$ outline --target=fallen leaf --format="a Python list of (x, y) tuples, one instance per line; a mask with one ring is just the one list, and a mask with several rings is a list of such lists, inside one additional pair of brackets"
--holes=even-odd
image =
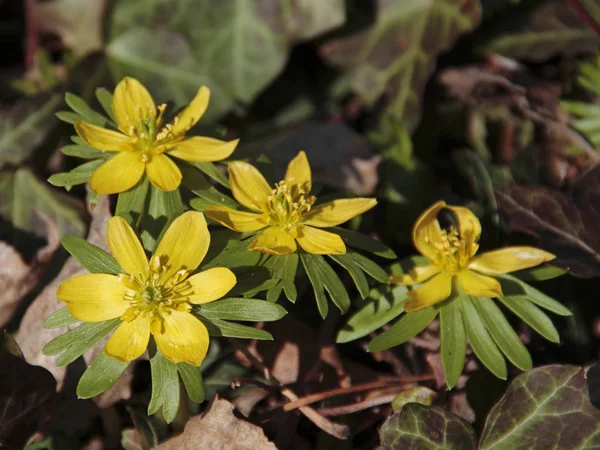
[(93, 52), (103, 48), (103, 32), (104, 14), (107, 4), (106, 0), (64, 0), (42, 1), (38, 0), (33, 2), (35, 6), (33, 10), (35, 19), (41, 32), (60, 36), (63, 43), (76, 57), (81, 58)]
[(439, 54), (450, 49), (459, 36), (472, 30), (479, 24), (481, 17), (481, 8), (479, 0), (377, 0), (376, 5), (376, 19), (371, 28), (346, 37), (329, 41), (321, 46), (321, 54), (327, 62), (345, 71), (346, 77), (354, 90), (366, 105), (371, 106), (384, 94), (387, 101), (387, 112), (400, 121), (405, 123), (409, 131), (413, 131), (420, 120), (422, 95), (426, 84), (435, 67), (435, 60)]
[(0, 402), (0, 448), (15, 449), (22, 448), (30, 436), (36, 431), (40, 429), (47, 420), (54, 402), (57, 398), (55, 381), (48, 371), (40, 367), (36, 367), (29, 364), (21, 358), (10, 353), (5, 349), (4, 345), (0, 345)]
[(182, 434), (163, 443), (155, 448), (159, 450), (277, 450), (274, 444), (267, 439), (262, 429), (235, 416), (234, 411), (234, 406), (226, 400), (220, 399), (217, 394), (204, 413), (189, 420), (186, 425)]
[[(42, 324), (47, 317), (54, 312), (64, 307), (63, 303), (59, 302), (56, 297), (56, 291), (62, 282), (77, 275), (88, 273), (74, 258), (69, 258), (55, 279), (49, 284), (44, 289), (29, 307), (21, 321), (20, 326), (15, 338), (21, 348), (26, 361), (32, 364), (44, 367), (50, 371), (57, 381), (58, 389), (62, 388), (67, 371), (67, 367), (56, 367), (56, 361), (60, 355), (49, 356), (42, 354), (42, 348), (52, 339), (77, 326), (77, 324), (53, 329), (42, 329)], [(90, 212), (92, 218), (87, 240), (91, 243), (107, 250), (107, 244), (105, 231), (108, 221), (111, 216), (109, 208), (110, 204), (108, 196), (102, 196), (99, 201)], [(133, 376), (133, 363), (112, 387), (93, 399), (101, 407), (106, 407), (122, 399), (130, 398), (131, 393), (130, 382)], [(90, 364), (98, 353), (102, 351), (105, 339), (83, 355), (86, 363)]]
[(564, 269), (576, 277), (589, 278), (600, 276), (600, 233), (598, 227), (600, 212), (596, 207), (600, 199), (600, 165), (579, 179), (572, 187), (569, 193), (541, 186), (515, 186), (495, 192), (501, 212), (505, 217), (511, 230), (528, 234), (538, 239), (541, 247), (557, 256), (552, 264)]

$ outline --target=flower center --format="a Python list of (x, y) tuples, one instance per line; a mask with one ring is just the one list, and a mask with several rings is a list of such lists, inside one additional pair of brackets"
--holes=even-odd
[(469, 261), (474, 254), (477, 248), (466, 240), (462, 239), (458, 231), (454, 226), (450, 226), (449, 229), (442, 229), (440, 233), (440, 238), (435, 240), (433, 244), (437, 251), (434, 261), (435, 265), (445, 272), (455, 272), (467, 266)]
[(189, 273), (183, 269), (178, 271), (170, 277), (165, 278), (166, 267), (162, 264), (157, 256), (153, 256), (150, 261), (150, 268), (148, 276), (140, 279), (128, 274), (119, 274), (119, 280), (127, 289), (123, 299), (129, 302), (130, 307), (126, 310), (121, 319), (125, 321), (132, 321), (141, 314), (147, 314), (150, 318), (150, 325), (153, 333), (160, 333), (164, 319), (174, 311), (188, 312), (192, 309), (188, 298), (192, 292), (190, 283), (186, 281)]
[(301, 221), (303, 215), (309, 212), (316, 199), (313, 195), (309, 195), (310, 187), (303, 185), (289, 185), (284, 181), (280, 181), (272, 191), (268, 199), (267, 203), (269, 211), (270, 225), (288, 229), (294, 225)]
[(167, 150), (170, 144), (182, 139), (185, 136), (173, 134), (172, 127), (179, 121), (177, 116), (172, 122), (163, 126), (163, 115), (167, 105), (163, 104), (157, 107), (158, 111), (158, 116), (154, 110), (144, 118), (139, 121), (137, 128), (132, 126), (130, 131), (130, 135), (134, 136), (134, 143), (137, 149), (143, 152), (140, 157), (140, 161), (146, 163), (151, 161), (151, 152), (158, 153), (162, 153)]

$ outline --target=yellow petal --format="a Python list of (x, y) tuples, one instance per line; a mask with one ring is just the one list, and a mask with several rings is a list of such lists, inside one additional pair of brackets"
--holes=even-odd
[(123, 192), (128, 190), (136, 185), (144, 174), (145, 168), (145, 164), (141, 161), (139, 152), (121, 152), (96, 169), (90, 178), (89, 183), (90, 188), (98, 195), (105, 195)]
[(268, 223), (268, 215), (239, 211), (223, 206), (210, 206), (205, 211), (206, 216), (224, 226), (232, 230), (240, 232), (247, 232), (256, 231), (266, 227)]
[(416, 289), (408, 292), (410, 300), (406, 302), (404, 308), (405, 312), (411, 312), (421, 310), (440, 302), (450, 297), (452, 290), (452, 274), (442, 272), (437, 274), (423, 285)]
[(481, 225), (479, 220), (469, 209), (464, 207), (447, 205), (446, 208), (447, 208), (454, 212), (457, 219), (460, 237), (466, 242), (468, 246), (477, 243), (481, 234)]
[(138, 238), (133, 230), (123, 218), (116, 216), (109, 219), (107, 229), (107, 238), (109, 247), (112, 253), (124, 272), (135, 277), (139, 282), (144, 282), (148, 275), (148, 261), (142, 246)]
[(106, 274), (85, 274), (67, 280), (61, 284), (57, 291), (56, 295), (59, 300), (65, 302), (71, 315), (75, 318), (87, 322), (100, 322), (120, 317), (130, 305), (124, 298), (126, 289), (118, 280), (118, 276)]
[(146, 169), (148, 178), (153, 185), (164, 191), (172, 191), (178, 188), (181, 182), (182, 175), (176, 164), (168, 157), (162, 154), (153, 154), (150, 159), (146, 164)]
[(555, 255), (533, 247), (520, 246), (516, 247), (510, 247), (484, 253), (472, 259), (468, 267), (473, 270), (491, 275), (498, 274), (502, 274), (533, 267), (548, 261), (555, 259)]
[(460, 271), (456, 274), (457, 280), (464, 291), (473, 296), (479, 296), (491, 298), (501, 297), (503, 295), (500, 283), (496, 279), (478, 274), (470, 270), (466, 269)]
[(239, 143), (239, 139), (228, 141), (224, 141), (207, 137), (190, 137), (178, 143), (171, 149), (166, 152), (170, 155), (187, 161), (206, 162), (220, 161), (229, 157), (233, 152)]
[(442, 236), (441, 229), (437, 217), (439, 213), (446, 205), (444, 201), (439, 201), (431, 206), (419, 216), (412, 228), (412, 236), (413, 244), (421, 254), (434, 261), (438, 253), (438, 248), (434, 245), (442, 241)]
[(199, 366), (205, 357), (209, 346), (209, 337), (207, 329), (201, 321), (188, 312), (182, 312), (174, 310), (169, 314), (165, 315), (160, 332), (153, 331), (153, 336), (159, 349), (164, 356), (175, 363), (185, 362), (194, 366)]
[(207, 303), (224, 297), (236, 284), (236, 278), (233, 272), (229, 268), (215, 267), (196, 274), (189, 278), (186, 282), (191, 284), (191, 288), (193, 292), (189, 297), (189, 301), (194, 304), (198, 304)]
[(312, 208), (310, 212), (305, 215), (303, 219), (303, 224), (319, 227), (329, 227), (339, 225), (365, 212), (374, 207), (377, 203), (376, 199), (372, 198), (353, 198), (351, 199), (338, 199)]
[(210, 236), (205, 219), (202, 213), (194, 211), (188, 211), (175, 219), (168, 228), (160, 242), (155, 252), (161, 263), (167, 267), (166, 271), (163, 275), (163, 279), (168, 279), (176, 272), (182, 269), (191, 272), (195, 270), (200, 264), (207, 252), (210, 241)]
[(77, 134), (90, 146), (96, 149), (104, 151), (128, 151), (132, 150), (132, 141), (130, 137), (120, 132), (115, 131), (92, 125), (82, 121), (77, 121), (74, 125)]
[(195, 97), (190, 104), (177, 115), (172, 125), (171, 131), (174, 135), (183, 134), (196, 124), (204, 114), (208, 106), (210, 98), (210, 90), (205, 86), (199, 87), (199, 89)]
[(339, 235), (307, 226), (298, 226), (297, 229), (298, 233), (297, 240), (301, 247), (307, 252), (313, 254), (328, 254), (337, 255), (346, 253), (346, 247), (343, 241)]
[(285, 178), (286, 183), (290, 185), (305, 185), (306, 191), (310, 191), (311, 185), (311, 171), (305, 151), (300, 151), (296, 157), (290, 161), (287, 167)]
[(427, 280), (433, 276), (440, 272), (440, 269), (433, 265), (427, 265), (425, 266), (418, 266), (411, 269), (410, 272), (402, 275), (390, 276), (389, 278), (390, 282), (394, 284), (405, 285), (409, 285), (419, 284)]
[(280, 228), (270, 227), (256, 237), (250, 244), (248, 248), (251, 251), (258, 251), (263, 253), (277, 255), (290, 254), (295, 252), (297, 248), (293, 237)]
[(228, 165), (228, 169), (230, 181), (230, 188), (235, 199), (242, 205), (249, 209), (261, 211), (266, 211), (266, 202), (272, 190), (263, 176), (255, 167), (247, 163), (239, 161), (235, 161)]
[(154, 122), (156, 118), (156, 106), (152, 97), (145, 87), (137, 80), (126, 76), (123, 80), (118, 83), (114, 91), (112, 107), (114, 115), (120, 130), (131, 136), (144, 132), (143, 125), (144, 121)]
[(145, 352), (149, 342), (150, 330), (150, 319), (148, 314), (140, 314), (129, 322), (123, 321), (108, 340), (105, 346), (104, 351), (107, 355), (124, 362), (135, 360)]

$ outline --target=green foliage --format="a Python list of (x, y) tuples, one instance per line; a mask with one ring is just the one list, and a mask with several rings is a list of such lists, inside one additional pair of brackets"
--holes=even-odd
[(77, 397), (85, 399), (90, 398), (100, 394), (110, 388), (118, 379), (131, 363), (127, 362), (120, 362), (100, 352), (94, 360), (88, 367), (80, 379), (77, 386)]
[[(532, 370), (515, 378), (500, 401), (493, 407), (486, 419), (484, 428), (478, 443), (474, 431), (468, 422), (454, 414), (437, 407), (429, 407), (414, 403), (407, 405), (387, 419), (380, 431), (383, 449), (409, 448), (465, 450), (507, 448), (563, 448), (566, 444), (570, 448), (592, 448), (600, 443), (600, 414), (590, 403), (586, 386), (584, 370), (573, 366), (550, 365)], [(555, 417), (560, 420), (552, 420), (552, 432), (548, 432), (549, 417)], [(581, 431), (572, 436), (573, 424)]]

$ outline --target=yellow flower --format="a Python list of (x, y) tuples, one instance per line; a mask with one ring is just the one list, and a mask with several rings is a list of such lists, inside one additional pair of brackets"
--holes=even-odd
[(236, 283), (235, 275), (227, 268), (214, 268), (189, 276), (199, 265), (208, 250), (210, 237), (204, 216), (198, 212), (188, 212), (176, 218), (166, 232), (149, 262), (141, 245), (132, 228), (121, 217), (114, 217), (109, 220), (107, 231), (108, 245), (124, 273), (116, 275), (94, 273), (75, 277), (62, 283), (57, 292), (58, 299), (66, 303), (72, 316), (84, 322), (99, 322), (121, 317), (121, 323), (106, 344), (104, 350), (106, 354), (120, 361), (132, 361), (145, 353), (151, 333), (162, 354), (174, 363), (184, 362), (196, 366), (200, 365), (206, 354), (209, 343), (208, 332), (203, 323), (190, 312), (193, 304), (201, 304), (217, 300), (229, 292)]
[(95, 170), (89, 181), (90, 188), (98, 194), (111, 194), (125, 191), (135, 186), (146, 172), (151, 184), (164, 191), (173, 191), (179, 187), (182, 177), (180, 170), (168, 156), (196, 162), (223, 160), (232, 154), (239, 140), (227, 142), (207, 137), (186, 137), (185, 133), (198, 122), (208, 107), (210, 92), (208, 88), (201, 87), (193, 101), (175, 117), (172, 122), (163, 126), (163, 114), (167, 105), (156, 106), (152, 97), (143, 85), (135, 79), (126, 77), (115, 88), (112, 104), (113, 113), (118, 126), (118, 131), (110, 130), (81, 121), (75, 123), (76, 132), (89, 146), (104, 151), (119, 153)]
[(346, 250), (345, 244), (339, 235), (318, 229), (339, 225), (364, 212), (376, 205), (376, 200), (367, 198), (340, 199), (312, 207), (317, 199), (310, 194), (311, 186), (311, 170), (305, 153), (301, 151), (289, 164), (284, 179), (271, 188), (265, 179), (255, 167), (247, 163), (239, 161), (230, 163), (228, 167), (231, 191), (237, 201), (253, 212), (244, 212), (221, 206), (212, 206), (206, 209), (206, 215), (227, 228), (241, 232), (249, 232), (266, 229), (249, 244), (249, 250), (270, 254), (279, 255), (294, 253), (297, 249), (296, 240), (305, 252), (316, 254), (344, 254)]
[[(498, 275), (529, 268), (554, 259), (555, 255), (536, 248), (523, 246), (503, 248), (476, 256), (481, 229), (480, 221), (468, 208), (448, 205), (441, 201), (434, 204), (419, 217), (413, 226), (412, 235), (413, 244), (421, 254), (430, 260), (428, 265), (415, 267), (409, 274), (390, 277), (390, 281), (395, 284), (412, 285), (427, 282), (418, 288), (409, 292), (410, 299), (405, 304), (405, 312), (421, 310), (446, 299), (451, 296), (453, 287), (474, 296), (494, 298), (503, 296), (500, 283), (496, 279), (485, 275)], [(458, 228), (454, 226), (444, 229), (440, 226), (438, 215), (442, 209), (450, 210), (455, 216)]]

